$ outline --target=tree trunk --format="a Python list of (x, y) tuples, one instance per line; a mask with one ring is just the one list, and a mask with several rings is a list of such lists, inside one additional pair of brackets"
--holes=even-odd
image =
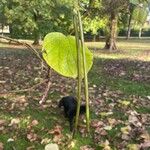
[(4, 33), (4, 24), (2, 22), (2, 37)]
[(109, 35), (106, 35), (106, 38), (105, 45), (104, 49), (109, 49), (110, 47), (110, 36), (108, 32), (107, 34)]
[(111, 51), (114, 50), (117, 50), (116, 42), (117, 32), (117, 20), (118, 16), (117, 18), (118, 15), (114, 13), (112, 13), (110, 17), (110, 23), (108, 24), (109, 28), (108, 32), (106, 36), (106, 40), (105, 47), (103, 48), (108, 49)]
[(128, 40), (130, 38), (131, 32), (131, 27), (132, 26), (128, 27), (126, 39)]
[(13, 29), (12, 24), (9, 24), (9, 29), (10, 37), (13, 38)]
[(96, 42), (96, 34), (94, 34), (93, 37), (93, 42)]
[[(96, 42), (96, 34), (94, 34), (93, 37), (93, 42)], [(96, 50), (96, 45), (94, 48), (95, 52)]]
[(129, 8), (129, 13), (130, 11), (129, 15), (128, 26), (127, 32), (126, 39), (129, 39), (131, 34), (131, 23), (133, 15), (134, 10), (136, 7), (134, 4), (130, 3)]
[(128, 27), (126, 39), (129, 39), (131, 34), (131, 26), (132, 14), (130, 14), (128, 23)]
[(39, 45), (40, 43), (40, 32), (38, 26), (38, 11), (35, 10), (33, 16), (34, 14), (33, 18), (36, 24), (37, 24), (37, 28), (34, 29), (34, 40), (33, 45)]
[(142, 28), (140, 26), (139, 32), (139, 36), (138, 36), (140, 40), (142, 33)]
[(34, 35), (34, 40), (33, 45), (39, 45), (40, 43), (40, 34), (38, 30), (36, 29), (35, 28)]

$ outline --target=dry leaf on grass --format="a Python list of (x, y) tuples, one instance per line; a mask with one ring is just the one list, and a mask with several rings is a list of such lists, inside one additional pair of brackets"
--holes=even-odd
[(0, 150), (3, 150), (4, 148), (4, 146), (2, 142), (0, 142)]
[(48, 133), (53, 135), (53, 141), (56, 143), (61, 143), (62, 137), (63, 137), (62, 132), (62, 127), (57, 125), (54, 129), (50, 130)]
[(35, 126), (39, 124), (40, 123), (36, 120), (34, 120), (31, 122), (31, 126)]
[(45, 150), (59, 150), (59, 148), (57, 144), (49, 144), (45, 146)]
[(7, 121), (2, 119), (0, 119), (0, 127), (6, 125)]
[(82, 146), (81, 145), (80, 150), (95, 150), (95, 149), (88, 145), (84, 145), (86, 146)]
[(28, 135), (27, 133), (27, 139), (31, 142), (36, 141), (38, 137), (37, 134), (33, 133), (29, 133)]
[(20, 119), (18, 118), (14, 118), (11, 120), (11, 124), (10, 122), (9, 126), (18, 125), (20, 123)]

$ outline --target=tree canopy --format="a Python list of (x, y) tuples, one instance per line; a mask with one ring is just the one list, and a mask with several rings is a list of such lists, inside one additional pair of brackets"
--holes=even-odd
[[(74, 0), (50, 0), (52, 1), (47, 0), (43, 1), (37, 0), (25, 0), (27, 1), (19, 0), (2, 0), (0, 7), (0, 19), (1, 25), (9, 25), (10, 29), (10, 33), (12, 37), (18, 38), (23, 36), (33, 38), (35, 44), (39, 44), (39, 39), (44, 37), (47, 33), (52, 32), (61, 32), (65, 34), (74, 34), (72, 18), (73, 18), (73, 12)], [(96, 35), (100, 33), (99, 30), (102, 30), (106, 37), (106, 43), (105, 48), (110, 50), (117, 49), (116, 42), (117, 35), (118, 31), (118, 25), (122, 23), (122, 27), (127, 28), (129, 33), (132, 27), (132, 21), (136, 22), (136, 24), (140, 24), (144, 22), (146, 17), (147, 17), (147, 13), (146, 8), (150, 7), (150, 1), (148, 0), (140, 1), (142, 0), (81, 0), (79, 5), (82, 16), (84, 27), (84, 33), (89, 33), (93, 35)], [(127, 19), (121, 19), (125, 17)]]

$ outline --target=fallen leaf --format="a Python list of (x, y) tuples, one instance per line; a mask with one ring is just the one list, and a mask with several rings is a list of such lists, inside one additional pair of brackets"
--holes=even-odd
[(147, 97), (150, 101), (150, 96), (148, 96)]
[(145, 149), (150, 148), (150, 141), (146, 141), (148, 142), (145, 142), (141, 144), (140, 143), (140, 148), (143, 149)]
[(81, 145), (80, 150), (95, 150), (95, 149), (88, 145), (84, 145), (86, 146), (82, 146)]
[(47, 138), (43, 138), (45, 139), (42, 139), (41, 144), (47, 144), (51, 142), (51, 139)]
[(67, 146), (68, 149), (71, 149), (75, 147), (76, 141), (77, 140), (71, 140)]
[(113, 114), (113, 112), (102, 112), (99, 114), (103, 117), (105, 117)]
[(98, 127), (103, 126), (104, 123), (101, 121), (97, 120), (93, 120), (91, 123), (91, 127), (97, 128)]
[(121, 130), (122, 133), (125, 134), (129, 134), (130, 130), (131, 132), (131, 127), (129, 126), (125, 126), (127, 127), (122, 127)]
[(2, 126), (0, 127), (0, 131), (2, 131), (6, 128), (3, 126)]
[(6, 82), (7, 81), (0, 80), (0, 84), (5, 84)]
[(34, 150), (35, 148), (35, 146), (30, 146), (25, 149), (27, 150)]
[(124, 100), (119, 102), (121, 103), (119, 104), (121, 104), (125, 106), (126, 106), (130, 105), (130, 101)]
[(2, 119), (1, 121), (0, 119), (0, 126), (2, 126), (6, 125), (6, 123), (7, 121)]
[(27, 139), (31, 142), (36, 141), (38, 136), (36, 136), (38, 135), (34, 133), (30, 133), (28, 134), (27, 135)]
[(4, 146), (2, 142), (0, 142), (0, 150), (3, 150), (4, 148)]
[(9, 142), (14, 142), (14, 139), (12, 138), (10, 138), (6, 141)]
[(59, 150), (59, 148), (57, 144), (49, 144), (45, 146), (45, 150)]
[(48, 132), (49, 134), (60, 135), (62, 130), (62, 127), (60, 126), (56, 126), (56, 127)]
[(112, 148), (108, 145), (110, 144), (108, 140), (106, 140), (106, 141), (101, 143), (100, 146), (103, 147), (103, 150), (112, 150)]
[(53, 135), (53, 140), (55, 143), (59, 143), (61, 140), (63, 136), (62, 133), (62, 127), (58, 125), (53, 129), (48, 132), (48, 133)]
[(39, 124), (40, 123), (36, 120), (34, 120), (31, 122), (31, 126), (35, 126)]
[(130, 140), (130, 138), (128, 134), (122, 134), (121, 138), (124, 140), (128, 140), (126, 141)]
[(136, 115), (132, 114), (131, 115), (130, 114), (128, 118), (129, 122), (130, 123), (137, 127), (141, 127), (142, 125), (142, 124), (139, 120)]
[(8, 125), (11, 126), (16, 125), (20, 123), (20, 119), (18, 118), (14, 118), (10, 121), (12, 122)]
[(111, 126), (115, 125), (117, 123), (116, 119), (108, 118), (108, 121), (110, 125)]
[(126, 147), (128, 147), (128, 150), (140, 150), (140, 148), (138, 144), (130, 144)]
[(112, 129), (112, 126), (105, 126), (104, 129), (109, 131), (110, 130)]

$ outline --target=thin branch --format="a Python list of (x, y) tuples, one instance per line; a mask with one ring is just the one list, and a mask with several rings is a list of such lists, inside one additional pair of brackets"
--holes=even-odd
[(20, 90), (16, 90), (5, 92), (0, 93), (1, 94), (14, 93), (25, 92), (32, 91), (36, 88), (37, 88), (41, 85), (48, 81), (48, 79), (46, 79), (40, 82), (41, 83), (36, 84), (33, 86), (29, 88)]
[(47, 86), (45, 90), (44, 94), (42, 98), (39, 102), (41, 104), (45, 102), (48, 95), (48, 93), (50, 89), (51, 83), (50, 79), (51, 75), (51, 69), (52, 68), (48, 67), (47, 74), (46, 73), (47, 83), (48, 81)]
[(22, 45), (26, 47), (35, 53), (38, 58), (43, 62), (43, 59), (40, 55), (38, 51), (34, 48), (33, 47), (33, 46), (25, 42), (22, 42), (16, 39), (14, 39), (1, 35), (0, 34), (0, 38), (2, 38), (9, 41), (13, 41), (14, 42)]
[(47, 87), (42, 98), (39, 102), (39, 104), (41, 104), (45, 102), (48, 95), (49, 89), (50, 91), (51, 81), (49, 79), (47, 86)]

